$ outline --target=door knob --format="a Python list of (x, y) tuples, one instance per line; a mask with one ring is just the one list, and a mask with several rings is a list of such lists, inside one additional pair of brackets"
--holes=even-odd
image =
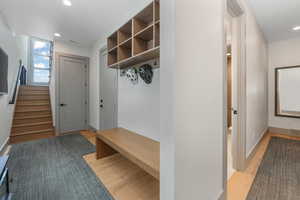
[(66, 106), (66, 104), (63, 104), (63, 103), (59, 105), (62, 107)]
[(232, 110), (234, 115), (238, 115), (238, 111), (234, 109)]

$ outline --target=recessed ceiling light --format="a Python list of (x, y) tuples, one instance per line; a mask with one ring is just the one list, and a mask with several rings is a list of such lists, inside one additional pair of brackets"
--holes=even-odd
[(59, 33), (54, 33), (54, 36), (57, 37), (61, 37), (61, 34)]
[(300, 26), (296, 26), (292, 29), (295, 31), (296, 31), (300, 30)]
[(66, 6), (72, 6), (72, 2), (69, 0), (63, 0), (63, 4)]

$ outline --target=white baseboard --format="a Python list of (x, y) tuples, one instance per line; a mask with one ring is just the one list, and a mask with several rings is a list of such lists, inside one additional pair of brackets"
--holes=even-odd
[(279, 128), (277, 127), (269, 127), (269, 131), (272, 133), (281, 134), (289, 136), (293, 136), (300, 137), (300, 130), (294, 129)]
[(255, 154), (257, 150), (257, 148), (266, 134), (269, 132), (269, 128), (266, 128), (262, 133), (259, 139), (255, 145), (254, 145), (250, 151), (251, 152), (247, 152), (246, 162), (246, 166), (248, 166), (249, 161), (252, 159)]
[(8, 146), (9, 138), (8, 136), (7, 138), (1, 146), (0, 149), (0, 154), (3, 155), (5, 154), (3, 153), (5, 153)]
[(221, 194), (220, 194), (218, 199), (216, 200), (225, 200), (226, 192), (224, 191), (222, 191)]
[(97, 129), (91, 125), (90, 126), (89, 124), (88, 129), (93, 132), (97, 132)]

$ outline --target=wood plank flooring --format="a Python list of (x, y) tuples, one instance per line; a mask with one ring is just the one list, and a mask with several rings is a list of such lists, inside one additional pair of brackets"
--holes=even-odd
[(288, 136), (281, 134), (279, 134), (267, 133), (261, 141), (254, 156), (250, 162), (246, 170), (242, 172), (235, 172), (231, 178), (229, 179), (227, 187), (227, 200), (245, 200), (253, 182), (260, 164), (267, 149), (271, 137), (279, 137), (294, 140), (300, 140), (300, 138), (298, 137), (294, 137)]
[[(159, 181), (147, 173), (136, 165), (119, 154), (116, 154), (100, 160), (96, 160), (96, 154), (95, 153), (84, 156), (85, 160), (98, 177), (106, 187), (107, 189), (116, 200), (159, 200)], [(81, 131), (81, 134), (89, 140), (93, 144), (95, 144), (95, 133), (87, 131)]]

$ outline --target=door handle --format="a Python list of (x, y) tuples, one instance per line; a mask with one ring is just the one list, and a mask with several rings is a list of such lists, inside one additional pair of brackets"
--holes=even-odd
[(232, 111), (234, 115), (238, 115), (238, 111), (233, 108), (232, 107)]
[(62, 107), (66, 106), (66, 104), (61, 103), (60, 106)]

